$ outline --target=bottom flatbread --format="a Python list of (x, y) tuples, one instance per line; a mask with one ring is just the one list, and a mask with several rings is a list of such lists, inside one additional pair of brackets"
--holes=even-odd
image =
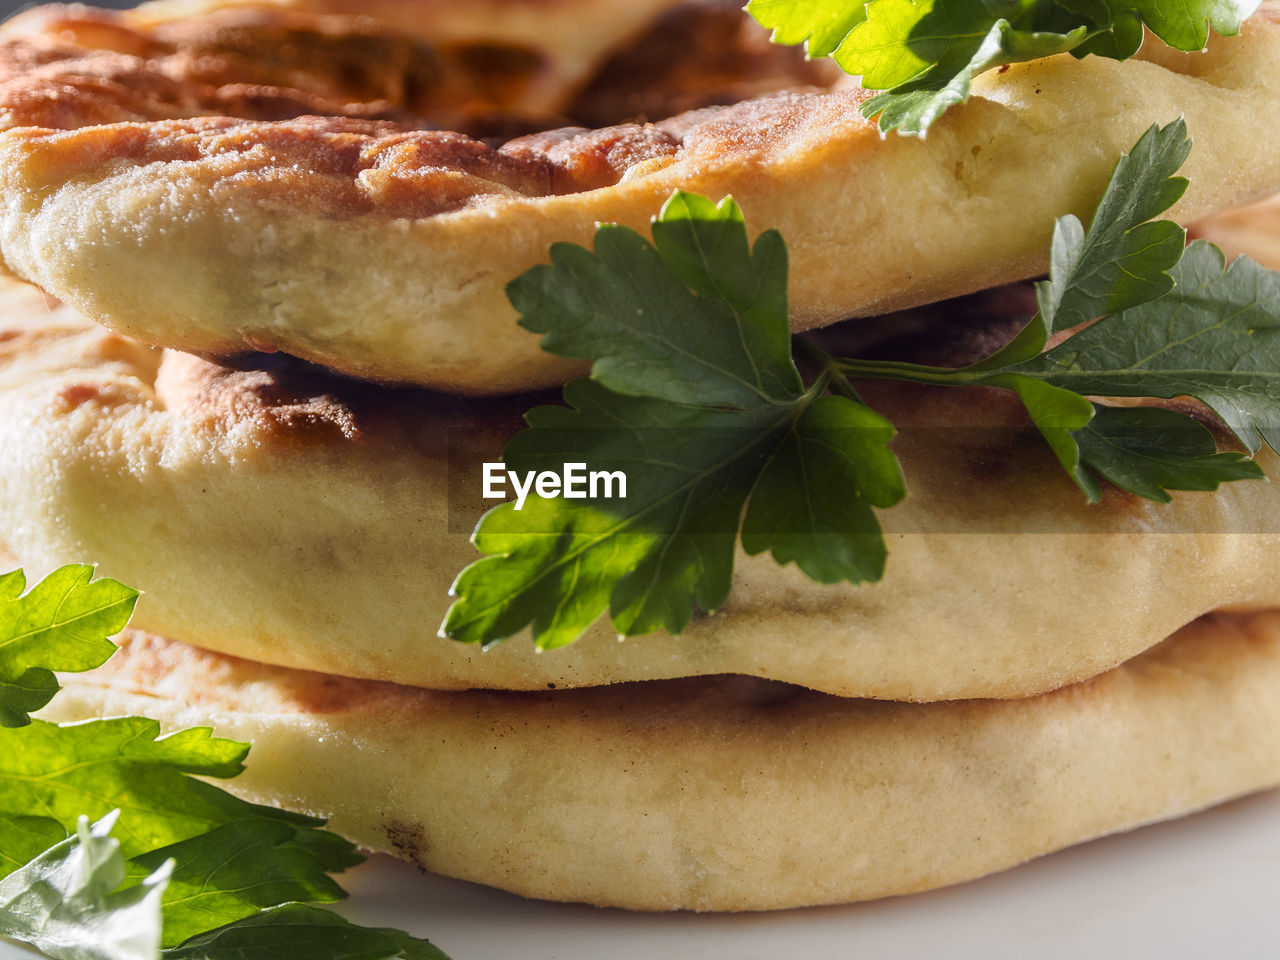
[(145, 713), (170, 728), (211, 723), (219, 734), (253, 741), (246, 772), (229, 786), (245, 797), (331, 818), (332, 828), (373, 849), (390, 851), (429, 870), (537, 897), (647, 910), (753, 910), (854, 901), (917, 891), (974, 878), (1093, 837), (1173, 816), (1280, 783), (1280, 614), (1217, 614), (1197, 621), (1146, 653), (1092, 680), (1024, 700), (911, 704), (842, 699), (770, 681), (727, 676), (636, 683), (568, 692), (437, 692), (254, 664), (134, 632), (105, 668), (66, 678), (51, 719)]

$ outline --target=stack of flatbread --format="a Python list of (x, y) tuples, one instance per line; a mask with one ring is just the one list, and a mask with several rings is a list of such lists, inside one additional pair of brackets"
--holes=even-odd
[[(1111, 490), (1089, 507), (1016, 406), (994, 392), (868, 385), (864, 396), (894, 422), (911, 496), (884, 516), (890, 557), (882, 582), (824, 587), (764, 556), (738, 556), (730, 602), (681, 633), (619, 640), (605, 623), (566, 649), (537, 653), (527, 633), (486, 651), (437, 637), (453, 577), (477, 556), (467, 536), (484, 509), (480, 464), (499, 459), (523, 412), (579, 370), (519, 327), (502, 288), (560, 241), (589, 243), (597, 220), (644, 228), (674, 188), (737, 198), (752, 231), (778, 227), (789, 244), (794, 329), (845, 322), (830, 335), (933, 364), (976, 360), (1035, 310), (1024, 286), (976, 292), (1043, 272), (1054, 216), (1090, 213), (1116, 160), (1150, 126), (1184, 116), (1196, 143), (1175, 217), (1186, 222), (1280, 189), (1280, 26), (1263, 13), (1203, 54), (1171, 54), (1151, 39), (1137, 62), (1056, 57), (989, 74), (922, 139), (881, 135), (857, 113), (864, 93), (717, 2), (389, 2), (168, 0), (120, 14), (77, 7), (36, 8), (0, 33), (0, 252), (13, 276), (0, 290), (0, 542), (29, 575), (80, 560), (145, 592), (119, 654), (98, 671), (69, 677), (50, 710), (57, 720), (134, 713), (253, 742), (247, 770), (230, 788), (256, 800), (329, 817), (333, 830), (436, 871), (539, 897), (642, 909), (752, 910), (873, 898), (963, 881), (1064, 846), (1280, 783), (1280, 611), (1280, 501), (1271, 481), (1238, 483), (1156, 504)], [(1259, 250), (1266, 209), (1199, 228), (1232, 250)]]

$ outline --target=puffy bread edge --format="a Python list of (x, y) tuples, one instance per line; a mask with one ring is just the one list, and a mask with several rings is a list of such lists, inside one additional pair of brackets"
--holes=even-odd
[(537, 897), (647, 910), (756, 910), (861, 900), (920, 891), (980, 876), (1092, 837), (1175, 816), (1280, 782), (1280, 614), (1206, 617), (1140, 657), (1093, 680), (1032, 699), (919, 705), (845, 700), (747, 678), (717, 677), (545, 694), (437, 693), (268, 668), (137, 635), (100, 671), (66, 677), (48, 715), (61, 721), (144, 712), (170, 729), (210, 723), (218, 734), (253, 741), (247, 771), (227, 786), (247, 798), (331, 818), (332, 828), (373, 849), (387, 850), (437, 872)]

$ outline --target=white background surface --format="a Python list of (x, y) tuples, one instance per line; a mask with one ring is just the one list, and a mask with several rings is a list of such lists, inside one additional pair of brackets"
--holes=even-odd
[[(532, 902), (469, 884), (423, 876), (408, 866), (380, 856), (345, 875), (343, 883), (354, 895), (341, 912), (364, 924), (398, 927), (431, 939), (455, 960), (812, 960), (946, 957), (950, 960), (1101, 958), (1188, 960), (1280, 957), (1280, 791), (1230, 803), (1201, 814), (1072, 848), (998, 875), (941, 891), (859, 905), (746, 915), (640, 915), (576, 906)], [(30, 952), (0, 941), (0, 959), (31, 960)]]

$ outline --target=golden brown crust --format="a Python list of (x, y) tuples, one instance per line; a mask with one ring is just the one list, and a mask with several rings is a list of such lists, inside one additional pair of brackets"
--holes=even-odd
[(220, 735), (253, 741), (246, 772), (228, 786), (251, 799), (329, 817), (333, 828), (374, 849), (388, 850), (432, 870), (537, 897), (644, 909), (753, 910), (859, 900), (929, 889), (989, 873), (1091, 837), (1178, 815), (1280, 782), (1280, 615), (1269, 614), (1206, 617), (1129, 663), (1090, 681), (1027, 700), (916, 705), (844, 700), (744, 677), (707, 677), (579, 691), (440, 693), (268, 668), (133, 634), (103, 670), (68, 676), (49, 713), (62, 720), (144, 713), (169, 728), (211, 723)]
[[(209, 115), (284, 123), (305, 114), (398, 121), (399, 127), (381, 125), (364, 128), (371, 140), (427, 127), (490, 136), (519, 122), (529, 129), (574, 118), (604, 129), (630, 118), (657, 120), (710, 103), (741, 101), (751, 89), (764, 92), (832, 79), (828, 72), (785, 49), (769, 46), (760, 31), (747, 31), (738, 10), (713, 0), (680, 8), (657, 24), (634, 50), (608, 64), (600, 86), (579, 93), (566, 112), (550, 105), (543, 116), (504, 120), (511, 106), (496, 82), (504, 60), (519, 60), (517, 52), (493, 52), (484, 62), (454, 63), (418, 39), (389, 31), (368, 18), (342, 19), (284, 10), (233, 8), (190, 19), (138, 28), (129, 14), (81, 8), (41, 8), (20, 18), (0, 44), (0, 127), (36, 127), (51, 131), (114, 123), (143, 123)], [(631, 123), (617, 131), (576, 129), (553, 137), (563, 167), (582, 166), (654, 134), (648, 125)], [(627, 167), (655, 155), (631, 145), (611, 178), (539, 184), (521, 191), (532, 196), (588, 189), (616, 181)], [(440, 141), (455, 148), (426, 149), (431, 166), (468, 172), (466, 158), (485, 146), (451, 132)], [(267, 148), (326, 129), (325, 122), (311, 116), (296, 133), (288, 122), (275, 134), (259, 122), (245, 128), (244, 138), (263, 137)], [(135, 137), (122, 130), (121, 155), (136, 163), (173, 161), (163, 134), (155, 139), (155, 153), (141, 152)], [(510, 152), (528, 161), (535, 179), (544, 165), (540, 138), (533, 138)], [(707, 56), (673, 43), (677, 36), (699, 37)], [(274, 165), (281, 170), (307, 157), (294, 149)], [(73, 138), (61, 137), (61, 148), (77, 153)], [(323, 146), (316, 145), (320, 167), (329, 165)], [(657, 134), (674, 153), (678, 140)], [(627, 92), (639, 86), (646, 91), (641, 101)], [(351, 126), (335, 122), (331, 129), (347, 133)], [(592, 154), (572, 163), (565, 154)]]
[(413, 110), (449, 109), (454, 117), (464, 117), (468, 99), (466, 78), (446, 71), (429, 46), (350, 23), (341, 35), (310, 19), (281, 15), (283, 22), (243, 13), (237, 21), (189, 25), (187, 30), (164, 29), (143, 33), (130, 28), (123, 14), (79, 8), (39, 8), (8, 29), (0, 46), (0, 119), (5, 127), (26, 126), (71, 129), (97, 124), (214, 115), (278, 120), (306, 113), (408, 118)]
[(213, 364), (185, 353), (167, 352), (158, 370), (155, 383), (156, 397), (168, 408), (189, 421), (213, 429), (250, 429), (272, 448), (355, 441), (363, 434), (362, 423), (348, 401), (330, 392), (333, 383), (315, 383), (319, 390), (310, 390), (307, 376), (284, 377), (261, 368), (236, 369)]
[[(51, 185), (120, 161), (135, 165), (216, 161), (220, 178), (235, 178), (294, 206), (307, 205), (316, 216), (342, 218), (364, 215), (416, 219), (459, 208), (486, 194), (533, 197), (578, 192), (615, 184), (631, 166), (676, 154), (682, 137), (647, 123), (616, 123), (633, 115), (658, 120), (710, 102), (741, 100), (747, 90), (803, 85), (825, 73), (793, 52), (767, 45), (760, 30), (746, 30), (739, 10), (713, 2), (676, 9), (633, 50), (606, 66), (602, 89), (580, 92), (566, 115), (549, 108), (544, 123), (582, 117), (601, 128), (571, 127), (510, 139), (499, 148), (471, 137), (535, 121), (502, 120), (511, 105), (493, 83), (502, 56), (471, 65), (449, 62), (430, 46), (363, 18), (350, 20), (284, 10), (233, 7), (200, 17), (137, 27), (129, 14), (81, 8), (41, 8), (20, 19), (0, 46), (0, 128), (36, 128), (13, 136), (18, 149), (37, 159)], [(712, 56), (671, 45), (676, 36), (697, 36)], [(639, 102), (626, 93), (639, 84), (647, 91)], [(682, 132), (692, 124), (676, 118), (670, 128)]]
[(602, 3), (597, 0), (474, 0), (462, 5), (450, 0), (163, 0), (144, 4), (124, 15), (131, 27), (145, 32), (179, 29), (191, 21), (258, 16), (270, 21), (283, 17), (303, 17), (334, 24), (351, 23), (353, 18), (430, 45), (450, 70), (475, 78), (474, 87), (491, 95), (516, 117), (542, 118), (562, 111), (609, 58), (641, 41), (654, 24), (661, 24), (671, 11), (686, 5), (732, 7), (726, 0), (634, 0), (623, 4)]
[[(74, 95), (83, 105), (150, 88), (154, 115), (120, 115), (117, 120), (149, 120), (208, 113), (279, 119), (305, 112), (370, 115), (380, 112), (415, 126), (426, 123), (464, 130), (502, 131), (504, 118), (526, 124), (558, 117), (589, 71), (656, 19), (674, 0), (653, 0), (629, 5), (607, 21), (585, 4), (568, 0), (542, 5), (543, 31), (520, 31), (518, 21), (536, 13), (535, 4), (506, 1), (504, 15), (481, 29), (466, 28), (467, 14), (442, 4), (410, 2), (372, 14), (365, 4), (265, 3), (217, 3), (167, 16), (156, 8), (119, 12), (58, 3), (28, 11), (5, 24), (7, 60), (37, 57), (47, 68), (30, 76), (34, 89), (25, 95), (19, 83), (5, 93), (33, 101), (58, 98), (57, 80), (76, 87), (80, 78), (110, 76), (112, 87), (86, 84)], [(735, 66), (737, 79), (769, 59), (763, 53)], [(16, 121), (28, 126), (39, 122), (34, 114), (17, 112)], [(717, 0), (700, 0), (716, 17)], [(792, 66), (800, 75), (815, 74), (812, 67)]]

